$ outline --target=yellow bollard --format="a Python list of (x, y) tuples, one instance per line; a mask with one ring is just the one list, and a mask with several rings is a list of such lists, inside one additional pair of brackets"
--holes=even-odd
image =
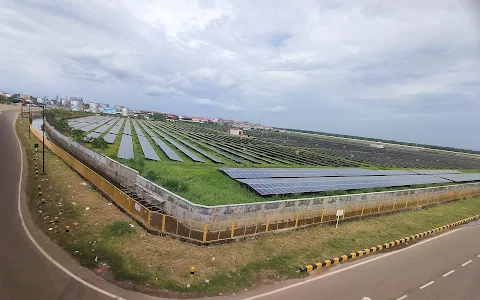
[(193, 277), (195, 273), (195, 267), (193, 266), (191, 267), (190, 268), (190, 276)]

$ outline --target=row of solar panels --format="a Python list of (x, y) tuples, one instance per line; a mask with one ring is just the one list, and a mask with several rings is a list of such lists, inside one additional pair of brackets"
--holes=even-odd
[(389, 187), (397, 187), (415, 185), (437, 184), (442, 183), (456, 183), (480, 181), (480, 173), (467, 173), (465, 174), (460, 173), (456, 174), (421, 175), (417, 174), (410, 175), (364, 176), (332, 177), (285, 178), (265, 178), (235, 179), (248, 186), (262, 196), (271, 195), (275, 195), (318, 192), (342, 190), (353, 190), (370, 188)]
[(221, 168), (219, 169), (232, 178), (237, 179), (246, 178), (244, 179), (261, 178), (293, 178), (322, 177), (338, 177), (361, 176), (382, 176), (405, 175), (424, 175), (447, 174), (461, 174), (456, 170), (375, 170), (356, 168)]

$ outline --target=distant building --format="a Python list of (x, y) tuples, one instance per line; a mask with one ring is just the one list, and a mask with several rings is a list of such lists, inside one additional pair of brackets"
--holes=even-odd
[(230, 134), (235, 135), (242, 136), (243, 134), (243, 130), (242, 130), (238, 128), (231, 128), (230, 130)]
[(82, 97), (78, 97), (72, 96), (74, 97), (70, 97), (70, 101), (75, 101), (82, 102), (83, 104), (83, 99)]
[(386, 147), (385, 146), (384, 143), (378, 142), (373, 142), (375, 143), (371, 143), (370, 146), (371, 147), (382, 149)]

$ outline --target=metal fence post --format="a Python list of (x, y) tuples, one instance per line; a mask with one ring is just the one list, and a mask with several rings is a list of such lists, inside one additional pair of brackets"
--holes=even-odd
[(406, 209), (408, 206), (409, 198), (407, 196), (405, 207)]
[(161, 230), (164, 234), (165, 231), (165, 229), (166, 215), (164, 214), (162, 214), (162, 221)]
[(324, 208), (322, 208), (321, 218), (320, 223), (323, 223), (324, 215)]
[(234, 219), (231, 223), (231, 238), (235, 237), (234, 236), (235, 222), (235, 221)]
[(266, 232), (270, 231), (269, 230), (269, 219), (270, 219), (268, 215), (266, 218)]
[(363, 216), (365, 204), (362, 204), (361, 215), (359, 216)]
[(207, 224), (204, 224), (203, 233), (203, 242), (206, 242), (207, 234)]
[(296, 214), (295, 227), (297, 227), (298, 223), (299, 215), (298, 211)]
[(151, 222), (151, 212), (152, 211), (148, 210), (148, 227), (151, 228), (151, 224), (150, 226)]
[(381, 206), (381, 202), (379, 200), (377, 212), (378, 214), (380, 211)]
[(396, 200), (394, 200), (393, 207), (392, 206), (392, 211), (395, 211)]

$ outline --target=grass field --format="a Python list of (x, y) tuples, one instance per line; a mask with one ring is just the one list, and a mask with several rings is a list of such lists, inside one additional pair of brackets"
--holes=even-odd
[[(107, 280), (128, 281), (146, 288), (177, 296), (181, 293), (191, 293), (197, 295), (213, 295), (233, 293), (290, 278), (306, 276), (297, 272), (300, 266), (376, 245), (453, 222), (480, 213), (480, 197), (434, 207), (342, 223), (337, 231), (332, 225), (320, 226), (234, 243), (211, 246), (197, 246), (170, 238), (151, 235), (147, 233), (94, 190), (54, 154), (46, 152), (46, 175), (39, 177), (47, 203), (41, 204), (38, 200), (35, 188), (37, 184), (33, 170), (33, 157), (28, 156), (30, 199), (28, 204), (35, 222), (42, 231), (86, 267), (94, 269), (105, 263), (110, 269), (105, 275)], [(31, 152), (35, 138), (28, 139), (26, 127), (17, 123), (17, 129), (27, 153)], [(197, 275), (191, 279), (189, 272), (190, 266), (195, 266)], [(65, 224), (73, 228), (69, 234), (63, 232)], [(50, 222), (57, 217), (59, 222)]]

